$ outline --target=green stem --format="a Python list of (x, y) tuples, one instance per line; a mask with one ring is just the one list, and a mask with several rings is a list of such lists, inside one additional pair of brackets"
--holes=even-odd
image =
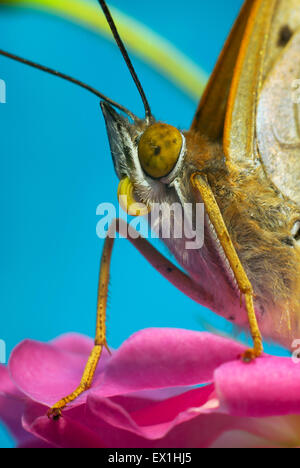
[[(204, 72), (186, 56), (165, 39), (142, 24), (116, 9), (111, 7), (112, 14), (118, 26), (119, 31), (124, 41), (131, 51), (144, 61), (148, 63), (178, 86), (188, 95), (198, 101), (206, 84), (207, 78)], [(108, 25), (98, 6), (83, 0), (0, 0), (0, 4), (12, 6), (17, 6), (42, 10), (59, 16), (83, 26), (111, 40), (112, 38)]]

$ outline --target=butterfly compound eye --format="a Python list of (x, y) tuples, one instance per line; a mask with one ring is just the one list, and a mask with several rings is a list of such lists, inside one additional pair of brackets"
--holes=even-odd
[(183, 142), (183, 138), (178, 129), (170, 125), (161, 123), (155, 123), (146, 130), (139, 141), (138, 150), (138, 154), (141, 165), (146, 174), (147, 174), (153, 178), (159, 178), (167, 176), (174, 168), (179, 158)]

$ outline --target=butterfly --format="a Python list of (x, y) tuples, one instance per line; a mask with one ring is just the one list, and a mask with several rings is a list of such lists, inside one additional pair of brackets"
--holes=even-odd
[[(162, 255), (145, 239), (131, 229), (129, 240), (159, 272), (186, 295), (237, 325), (250, 330), (254, 345), (242, 357), (245, 363), (259, 357), (263, 351), (262, 336), (274, 339), (289, 349), (300, 332), (300, 122), (298, 94), (300, 67), (300, 0), (246, 0), (229, 36), (196, 111), (191, 128), (184, 132), (156, 119), (105, 1), (99, 1), (116, 42), (131, 73), (144, 105), (145, 117), (140, 119), (130, 111), (87, 85), (63, 74), (3, 51), (1, 54), (70, 81), (89, 90), (100, 98), (115, 169), (120, 180), (118, 194), (122, 207), (131, 214), (149, 216), (157, 203), (162, 209), (154, 216), (154, 224), (159, 233), (172, 204), (180, 204), (181, 212), (170, 216), (171, 236), (161, 238), (182, 268), (178, 268)], [(63, 398), (49, 410), (49, 417), (59, 418), (63, 408), (90, 387), (103, 349), (107, 347), (105, 317), (111, 255), (116, 232), (129, 232), (123, 220), (116, 220), (110, 227), (104, 246), (100, 270), (95, 344), (78, 387), (73, 393)], [(204, 206), (203, 229), (204, 243), (198, 248), (187, 248), (188, 234), (177, 237), (173, 234), (179, 218), (186, 220), (191, 233), (200, 229), (197, 223), (197, 205)]]

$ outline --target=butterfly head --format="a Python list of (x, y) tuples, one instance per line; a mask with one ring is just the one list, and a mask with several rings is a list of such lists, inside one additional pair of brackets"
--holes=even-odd
[(186, 143), (185, 136), (176, 128), (170, 125), (150, 119), (137, 119), (133, 122), (119, 113), (111, 106), (105, 102), (101, 102), (101, 107), (105, 119), (115, 171), (120, 180), (120, 187), (127, 178), (126, 186), (130, 192), (135, 191), (137, 201), (148, 203), (162, 200), (168, 188), (183, 169), (186, 152)]

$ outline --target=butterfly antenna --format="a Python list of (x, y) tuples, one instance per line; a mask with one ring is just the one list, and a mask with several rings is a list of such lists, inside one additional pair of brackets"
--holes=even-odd
[(135, 83), (144, 105), (146, 117), (151, 121), (152, 116), (151, 109), (142, 86), (136, 72), (123, 42), (120, 36), (112, 16), (110, 11), (107, 5), (105, 0), (98, 0), (101, 7), (105, 16), (114, 38), (123, 57), (125, 61), (133, 79)]
[(47, 73), (61, 78), (79, 86), (87, 90), (95, 95), (118, 109), (128, 115), (131, 119), (135, 121), (140, 120), (133, 113), (123, 106), (112, 100), (94, 88), (88, 85), (83, 82), (63, 73), (60, 72), (31, 61), (10, 53), (0, 49), (0, 55), (4, 56), (8, 58), (40, 70)]

